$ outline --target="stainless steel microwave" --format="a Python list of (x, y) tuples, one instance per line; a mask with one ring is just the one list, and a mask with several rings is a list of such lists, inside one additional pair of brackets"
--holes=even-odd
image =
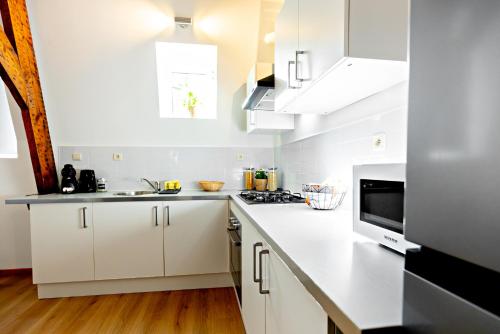
[(374, 164), (372, 165), (355, 165), (353, 171), (353, 196), (354, 200), (353, 211), (353, 227), (354, 231), (367, 237), (385, 246), (395, 250), (401, 253), (405, 253), (406, 249), (418, 246), (409, 242), (404, 239), (404, 229), (405, 217), (404, 213), (405, 201), (405, 186), (406, 164)]

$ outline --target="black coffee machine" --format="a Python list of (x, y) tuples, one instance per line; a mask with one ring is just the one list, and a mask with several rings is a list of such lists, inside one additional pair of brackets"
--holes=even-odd
[(72, 194), (78, 192), (78, 183), (76, 177), (76, 171), (71, 164), (65, 164), (64, 167), (61, 172), (62, 176), (61, 185), (61, 192), (64, 194)]
[(95, 174), (94, 170), (81, 170), (80, 172), (79, 187), (79, 192), (85, 193), (89, 193), (96, 192), (97, 188), (97, 186)]

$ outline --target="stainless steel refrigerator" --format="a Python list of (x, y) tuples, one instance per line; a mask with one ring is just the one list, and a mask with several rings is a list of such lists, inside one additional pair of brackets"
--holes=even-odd
[(405, 236), (409, 241), (422, 245), (422, 249), (408, 251), (405, 261), (403, 324), (410, 333), (446, 334), (479, 333), (500, 333), (500, 0), (411, 0), (410, 65), (406, 215)]

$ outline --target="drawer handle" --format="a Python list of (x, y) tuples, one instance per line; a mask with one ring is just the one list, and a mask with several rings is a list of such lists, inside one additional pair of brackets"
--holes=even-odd
[(258, 242), (253, 245), (253, 278), (254, 282), (258, 283), (259, 282), (259, 278), (257, 278), (256, 269), (256, 251), (257, 247), (261, 247), (263, 246), (262, 242)]
[(269, 250), (265, 249), (259, 252), (259, 293), (262, 294), (268, 294), (271, 292), (268, 290), (264, 290), (263, 287), (262, 268), (262, 256), (265, 254), (269, 254)]

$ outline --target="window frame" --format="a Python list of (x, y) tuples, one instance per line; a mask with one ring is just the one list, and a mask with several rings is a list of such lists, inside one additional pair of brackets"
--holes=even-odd
[[(210, 44), (163, 42), (155, 42), (158, 99), (159, 105), (159, 115), (161, 119), (195, 119), (216, 120), (218, 116), (218, 45)], [(180, 94), (186, 96), (182, 99), (175, 100), (175, 90), (181, 90)], [(193, 83), (189, 83), (189, 76), (193, 76)], [(198, 92), (202, 91), (201, 96)]]

